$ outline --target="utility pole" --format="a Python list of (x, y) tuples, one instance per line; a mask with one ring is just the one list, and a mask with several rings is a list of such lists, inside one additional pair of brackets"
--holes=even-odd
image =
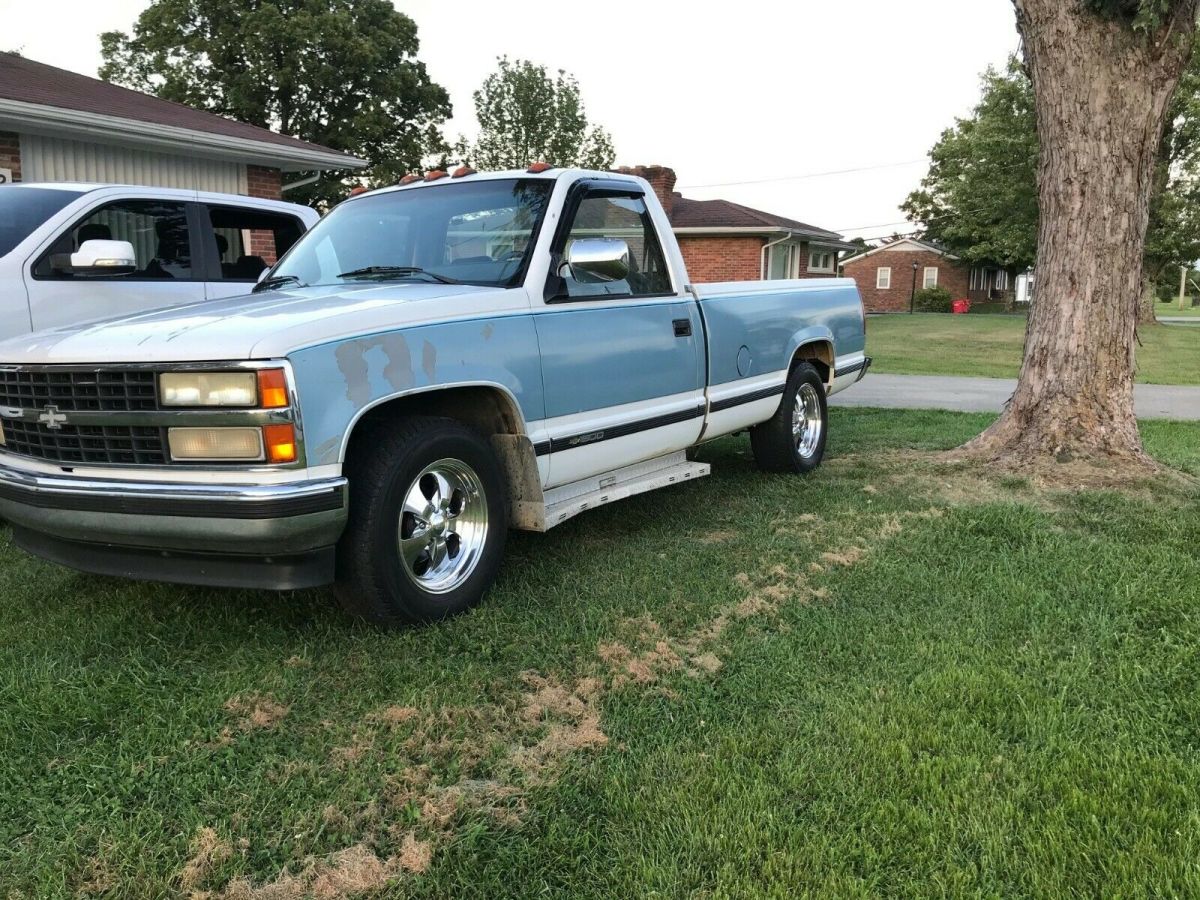
[(1188, 266), (1181, 266), (1181, 272), (1179, 296), (1178, 298), (1179, 308), (1182, 312), (1185, 309), (1186, 285), (1188, 270)]
[(916, 261), (912, 265), (912, 289), (910, 295), (910, 315), (914, 314), (915, 300), (915, 294), (917, 278), (917, 274), (919, 265)]

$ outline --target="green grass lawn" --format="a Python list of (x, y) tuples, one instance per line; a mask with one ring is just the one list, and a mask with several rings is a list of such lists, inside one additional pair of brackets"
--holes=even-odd
[(1160, 317), (1193, 317), (1200, 318), (1200, 306), (1193, 306), (1180, 310), (1177, 304), (1173, 303), (1168, 305), (1166, 304), (1157, 307), (1157, 315)]
[[(86, 576), (29, 559), (0, 539), (0, 897), (220, 897), (379, 896), (396, 897), (1097, 896), (1194, 896), (1200, 893), (1200, 490), (1179, 480), (1129, 491), (1048, 492), (1024, 477), (994, 477), (914, 452), (953, 446), (987, 424), (988, 415), (834, 409), (829, 462), (809, 479), (759, 475), (742, 437), (704, 447), (713, 477), (589, 512), (543, 536), (513, 535), (498, 589), (473, 614), (429, 630), (385, 634), (346, 624), (323, 591), (279, 595), (140, 585)], [(1200, 423), (1146, 423), (1147, 446), (1171, 464), (1200, 476)]]
[[(923, 314), (909, 315), (871, 316), (868, 326), (867, 353), (875, 359), (872, 371), (897, 374), (951, 375), (986, 377), (1016, 377), (1019, 371), (1024, 341), (1025, 318), (1020, 316)], [(1142, 329), (1137, 354), (1137, 381), (1158, 384), (1200, 384), (1200, 328), (1164, 325)]]

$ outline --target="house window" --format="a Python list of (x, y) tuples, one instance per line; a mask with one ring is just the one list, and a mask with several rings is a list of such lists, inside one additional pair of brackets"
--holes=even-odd
[(890, 267), (881, 267), (877, 269), (876, 289), (885, 290), (890, 289), (891, 285), (891, 273), (892, 271)]
[(835, 270), (835, 254), (831, 251), (818, 249), (810, 252), (808, 268), (808, 272), (819, 273), (833, 273)]
[(936, 287), (938, 283), (938, 267), (925, 267), (924, 274), (923, 287), (927, 289)]

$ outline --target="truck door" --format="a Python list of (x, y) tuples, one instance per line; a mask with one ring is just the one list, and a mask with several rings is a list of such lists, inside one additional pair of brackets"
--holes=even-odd
[[(109, 201), (91, 211), (64, 230), (32, 266), (28, 289), (32, 327), (36, 331), (204, 300), (204, 284), (194, 266), (196, 246), (193, 240), (194, 230), (187, 203), (181, 200), (134, 198)], [(92, 238), (130, 241), (135, 251), (137, 270), (131, 274), (110, 278), (76, 276), (55, 266), (59, 254), (68, 254)]]
[[(592, 180), (578, 183), (568, 197), (552, 248), (553, 260), (541, 306), (534, 305), (534, 316), (540, 348), (550, 454), (549, 486), (556, 486), (626, 466), (691, 446), (701, 434), (704, 408), (704, 352), (698, 306), (673, 279), (641, 190), (627, 183)], [(629, 246), (630, 270), (625, 279), (604, 282), (560, 264), (573, 240), (589, 238), (621, 239)]]

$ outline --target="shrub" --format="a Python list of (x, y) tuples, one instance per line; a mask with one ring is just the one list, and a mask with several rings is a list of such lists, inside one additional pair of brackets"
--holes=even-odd
[(934, 312), (947, 313), (951, 312), (952, 295), (948, 289), (940, 286), (920, 289), (916, 291), (913, 302), (915, 310), (919, 312)]

